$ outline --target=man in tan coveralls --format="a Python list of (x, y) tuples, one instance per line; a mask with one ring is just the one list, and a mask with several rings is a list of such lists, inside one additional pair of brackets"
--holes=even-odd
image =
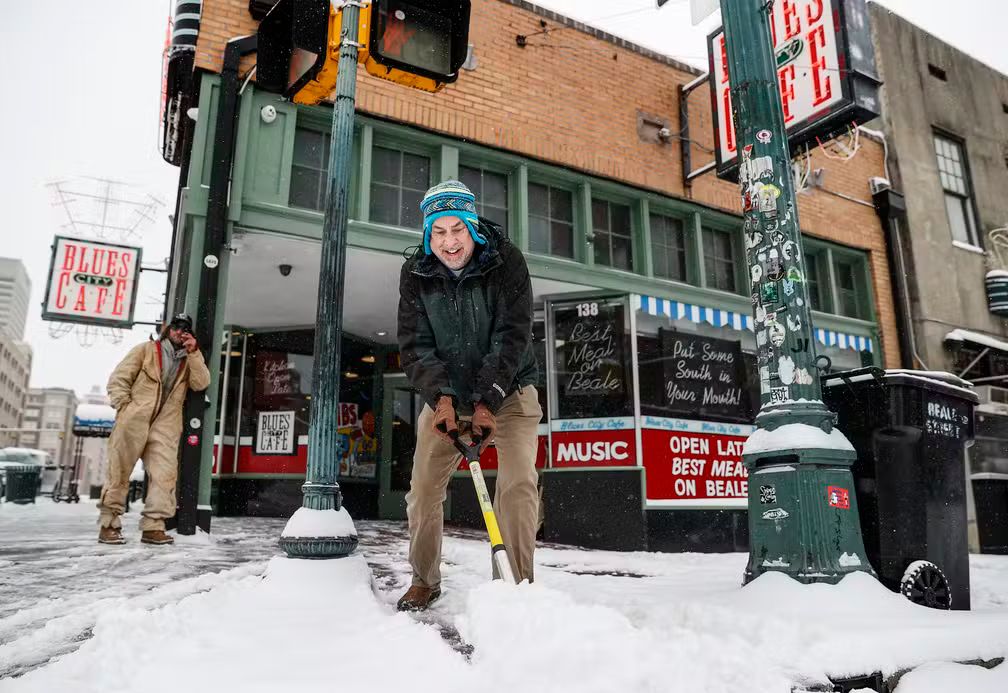
[(174, 540), (166, 533), (164, 520), (174, 515), (176, 510), (175, 492), (178, 469), (178, 448), (183, 426), (182, 418), (183, 404), (188, 390), (202, 391), (210, 384), (209, 372), (192, 332), (192, 322), (188, 315), (178, 314), (162, 330), (158, 341), (149, 341), (134, 347), (112, 373), (106, 386), (110, 399), (117, 413), (115, 424), (108, 442), (108, 466), (107, 479), (99, 501), (100, 519), (99, 543), (123, 544), (120, 517), (124, 510), (130, 474), (138, 458), (142, 459), (149, 478), (149, 486), (140, 524), (143, 544), (171, 544)]
[(398, 602), (399, 610), (423, 610), (441, 594), (440, 560), (446, 487), (459, 459), (447, 432), (457, 429), (457, 419), (470, 420), (473, 431), (482, 435), (485, 445), (494, 439), (498, 460), (494, 505), (515, 578), (532, 581), (535, 538), (539, 523), (536, 461), (538, 425), (542, 415), (536, 390), (537, 366), (532, 349), (533, 298), (529, 273), (522, 253), (492, 223), (476, 216), (474, 194), (459, 181), (448, 181), (430, 188), (420, 205), (424, 216), (424, 244), (401, 268), (398, 337), (403, 368), (427, 404), (419, 416), (410, 490), (406, 497), (410, 537), (409, 559), (413, 569), (412, 585)]

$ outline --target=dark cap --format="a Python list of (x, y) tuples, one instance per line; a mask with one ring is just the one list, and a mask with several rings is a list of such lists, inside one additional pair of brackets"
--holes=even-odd
[(179, 313), (173, 317), (169, 325), (169, 327), (177, 329), (183, 329), (191, 333), (193, 329), (193, 323), (191, 317), (185, 313)]

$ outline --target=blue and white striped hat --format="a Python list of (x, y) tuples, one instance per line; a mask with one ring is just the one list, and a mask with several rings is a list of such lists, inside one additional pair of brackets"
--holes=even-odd
[(420, 208), (424, 218), (423, 226), (424, 236), (424, 250), (427, 255), (431, 254), (430, 240), (433, 222), (440, 217), (449, 216), (456, 216), (466, 224), (474, 241), (485, 246), (486, 240), (479, 232), (479, 224), (475, 204), (475, 196), (463, 182), (451, 180), (437, 184), (429, 189), (420, 203)]

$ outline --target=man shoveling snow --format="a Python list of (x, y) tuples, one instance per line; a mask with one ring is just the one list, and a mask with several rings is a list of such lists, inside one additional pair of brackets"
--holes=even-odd
[(398, 603), (399, 610), (423, 610), (440, 595), (440, 566), (444, 500), (448, 483), (459, 458), (451, 439), (458, 434), (457, 418), (470, 422), (474, 434), (496, 445), (499, 466), (494, 504), (515, 579), (531, 581), (538, 516), (537, 474), (535, 468), (537, 427), (542, 415), (536, 389), (537, 367), (531, 343), (533, 311), (531, 284), (524, 256), (493, 223), (477, 216), (474, 194), (460, 181), (448, 181), (432, 187), (422, 199), (424, 244), (402, 265), (397, 337), (404, 371), (426, 403), (417, 422), (417, 439), (410, 489), (406, 497), (410, 536), (409, 560), (413, 570), (412, 585)]

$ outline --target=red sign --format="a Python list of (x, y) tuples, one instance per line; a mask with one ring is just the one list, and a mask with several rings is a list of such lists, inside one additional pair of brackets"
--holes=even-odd
[(633, 428), (612, 430), (611, 429), (566, 431), (554, 430), (552, 434), (552, 445), (551, 466), (555, 468), (560, 467), (583, 467), (636, 466), (636, 456), (635, 433)]
[(829, 506), (841, 509), (850, 509), (849, 491), (845, 488), (834, 486), (829, 486), (827, 490), (827, 497)]
[(47, 320), (118, 327), (132, 327), (134, 307), (140, 269), (141, 249), (97, 241), (56, 236), (52, 247), (53, 253), (42, 317)]
[(695, 506), (746, 507), (748, 494), (748, 472), (741, 460), (742, 448), (753, 427), (748, 425), (715, 423), (688, 420), (642, 417), (643, 466), (646, 472), (647, 502), (652, 505), (665, 506)]

